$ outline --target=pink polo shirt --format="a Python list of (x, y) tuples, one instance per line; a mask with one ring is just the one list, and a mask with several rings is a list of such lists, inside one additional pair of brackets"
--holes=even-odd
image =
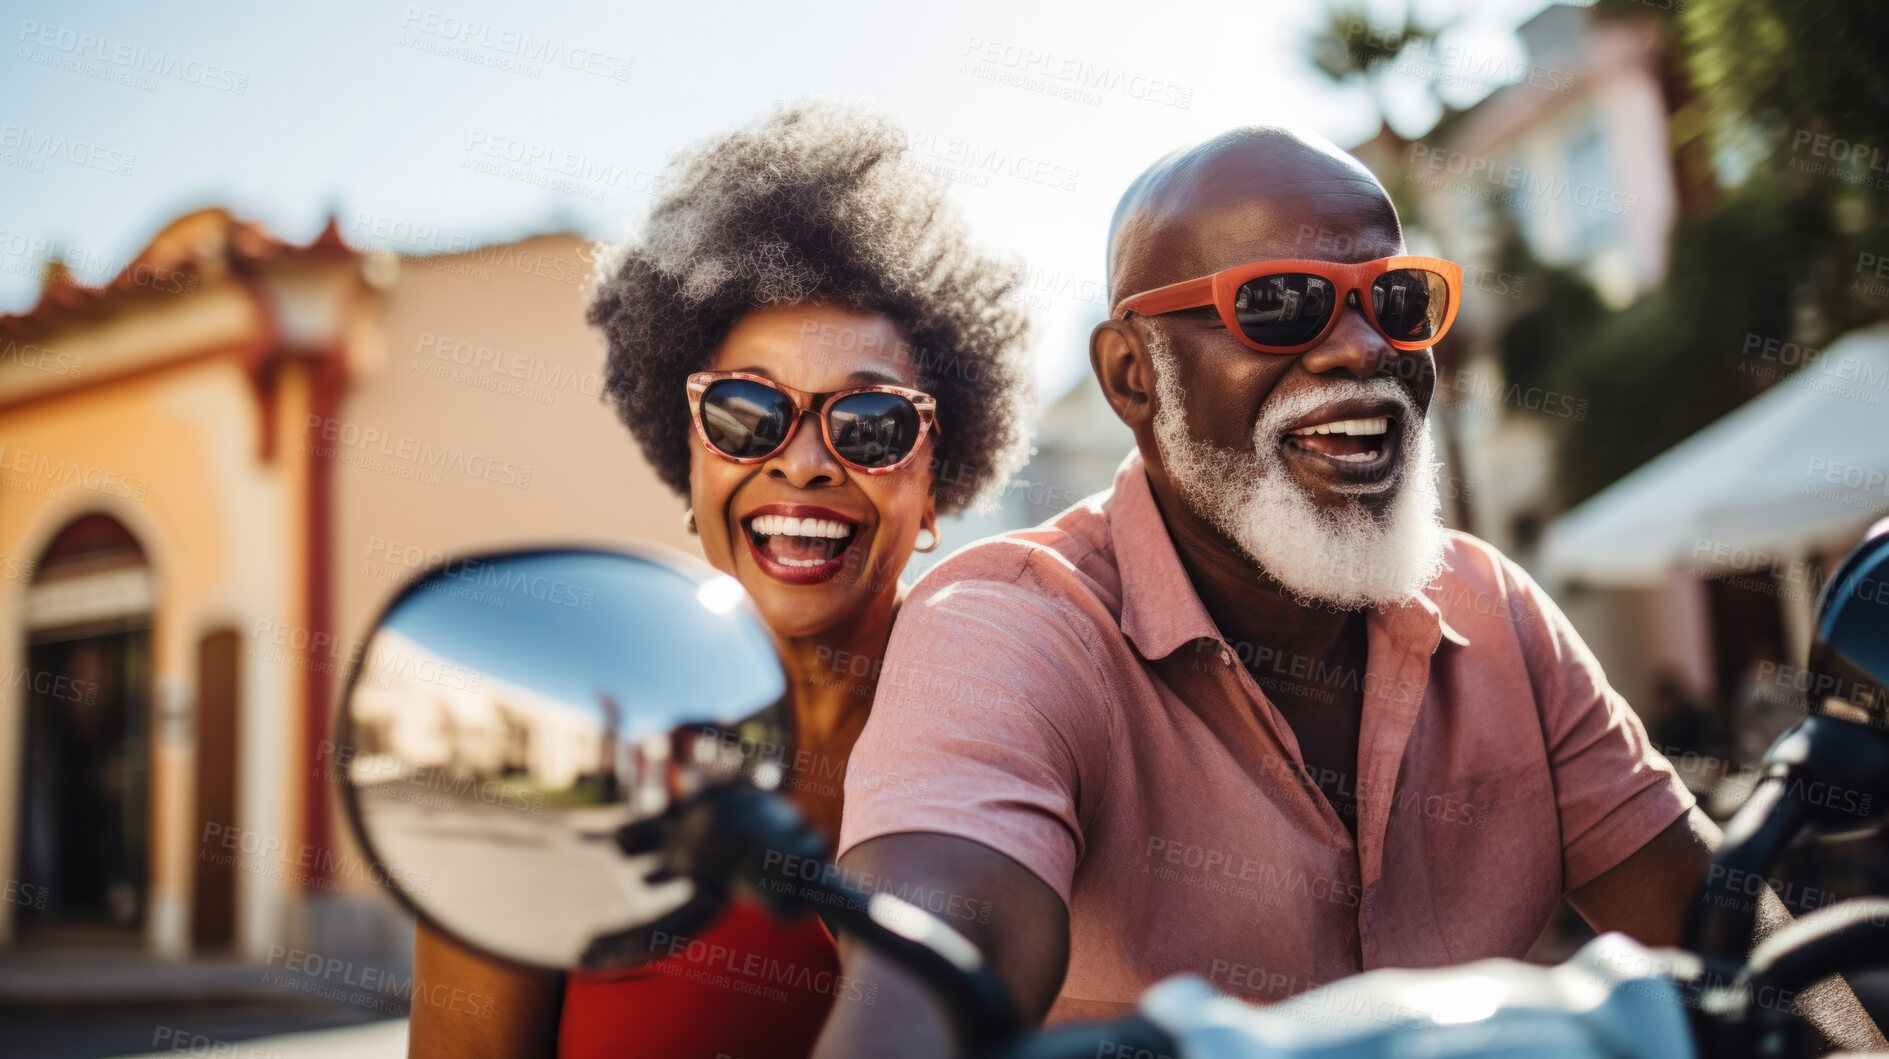
[(1262, 688), (1310, 678), (1321, 661), (1223, 641), (1189, 581), (1154, 502), (1139, 455), (1130, 454), (1110, 491), (1084, 500), (1044, 525), (968, 545), (924, 576), (900, 610), (871, 716), (850, 760), (840, 850), (895, 832), (937, 832), (976, 840), (1022, 863), (1063, 897), (1071, 915), (1071, 959), (1051, 1019), (1117, 1015), (1161, 977), (1196, 972), (1231, 994), (1265, 1004), (1362, 970), (1523, 956), (1563, 895), (1617, 865), (1695, 803), (1559, 609), (1521, 569), (1479, 539), (1452, 533), (1446, 573), (1413, 604), (1371, 611), (1356, 776), (1359, 812), (1356, 841), (1304, 769), (1295, 737)]

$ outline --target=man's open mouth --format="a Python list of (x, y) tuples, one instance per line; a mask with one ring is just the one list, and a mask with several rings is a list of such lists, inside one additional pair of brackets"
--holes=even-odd
[(1282, 439), (1282, 445), (1295, 465), (1340, 484), (1354, 488), (1388, 481), (1396, 465), (1399, 421), (1393, 415), (1382, 414), (1331, 419), (1303, 425), (1287, 432)]
[(844, 558), (860, 535), (861, 523), (830, 515), (798, 517), (773, 513), (751, 515), (742, 524), (755, 558), (764, 571), (781, 580), (799, 584), (813, 583), (831, 578), (844, 564)]

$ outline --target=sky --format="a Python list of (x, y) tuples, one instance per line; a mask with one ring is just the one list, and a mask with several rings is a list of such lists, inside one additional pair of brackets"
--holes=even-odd
[[(773, 703), (784, 693), (783, 674), (768, 633), (753, 612), (718, 606), (696, 581), (665, 566), (615, 554), (560, 550), (454, 566), (431, 581), (432, 589), (407, 592), (384, 618), (385, 625), (408, 642), (388, 641), (383, 667), (452, 689), (492, 696), (503, 692), (483, 682), (494, 679), (566, 703), (587, 716), (598, 713), (599, 692), (607, 692), (626, 711), (617, 734), (634, 739), (703, 718), (731, 720)], [(460, 671), (438, 671), (416, 665), (416, 649), (464, 668)], [(704, 645), (713, 645), (713, 664), (698, 656)], [(714, 578), (735, 588), (732, 579)]]
[[(436, 254), (556, 229), (613, 239), (635, 226), (666, 159), (693, 142), (808, 94), (837, 97), (888, 110), (908, 127), (917, 159), (948, 178), (979, 239), (1024, 261), (1037, 322), (1034, 344), (1041, 393), (1049, 398), (1086, 373), (1086, 332), (1101, 312), (1102, 240), (1116, 199), (1136, 174), (1168, 150), (1238, 125), (1263, 122), (1304, 126), (1347, 146), (1371, 137), (1381, 119), (1370, 93), (1332, 85), (1305, 57), (1322, 8), (1302, 0), (1250, 0), (1237, 4), (1044, 4), (1015, 0), (919, 5), (863, 3), (777, 5), (743, 2), (501, 4), (461, 0), (280, 6), (0, 1), (0, 314), (30, 308), (47, 258), (66, 260), (87, 284), (109, 280), (167, 223), (191, 209), (222, 205), (294, 243), (312, 239), (331, 214), (354, 246)], [(1454, 32), (1477, 48), (1520, 51), (1511, 29), (1544, 6), (1543, 0), (1410, 0), (1425, 19), (1464, 15)], [(1438, 116), (1423, 92), (1386, 119), (1407, 136), (1421, 133)], [(1402, 21), (1404, 0), (1366, 0), (1384, 22)]]

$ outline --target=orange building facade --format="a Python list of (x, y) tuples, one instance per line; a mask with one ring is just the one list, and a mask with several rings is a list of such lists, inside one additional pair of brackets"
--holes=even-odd
[(546, 236), (421, 258), (351, 248), (382, 225), (363, 215), (298, 247), (215, 209), (177, 219), (105, 288), (82, 289), (55, 267), (30, 312), (0, 319), (0, 666), (0, 942), (21, 947), (120, 947), (171, 956), (227, 951), (260, 959), (270, 947), (400, 929), (374, 885), (386, 869), (363, 861), (345, 834), (324, 763), (332, 708), (368, 622), (399, 585), (447, 553), (533, 542), (654, 540), (686, 548), (680, 500), (663, 489), (601, 399), (601, 345), (581, 322), (587, 249), (575, 236)]

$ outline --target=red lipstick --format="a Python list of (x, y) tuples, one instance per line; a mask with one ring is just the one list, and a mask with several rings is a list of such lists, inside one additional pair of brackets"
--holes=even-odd
[(847, 565), (847, 559), (861, 539), (864, 519), (817, 505), (777, 503), (758, 506), (738, 521), (756, 564), (767, 575), (789, 585), (812, 585), (830, 580)]

